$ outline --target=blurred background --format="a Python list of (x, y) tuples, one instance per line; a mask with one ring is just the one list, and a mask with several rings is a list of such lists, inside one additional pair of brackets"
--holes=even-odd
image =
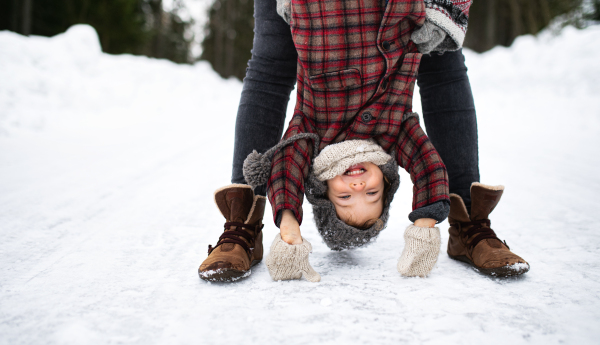
[[(177, 63), (192, 63), (199, 60), (207, 60), (222, 77), (235, 77), (241, 80), (244, 76), (247, 62), (250, 58), (253, 38), (253, 0), (1, 0), (0, 17), (0, 30), (9, 30), (25, 35), (51, 36), (64, 32), (72, 25), (81, 23), (93, 26), (98, 33), (103, 52), (114, 54), (131, 54), (171, 60)], [(471, 8), (469, 26), (465, 46), (477, 52), (484, 52), (498, 45), (510, 46), (518, 35), (535, 34), (548, 27), (557, 30), (567, 25), (582, 28), (600, 20), (600, 0), (476, 0)]]
[[(235, 121), (253, 38), (253, 0), (0, 0), (0, 344), (268, 344), (435, 344), (597, 344), (600, 335), (600, 234), (597, 227), (600, 205), (600, 154), (600, 31), (599, 0), (474, 0), (464, 52), (476, 105), (482, 183), (506, 185), (506, 193), (493, 214), (493, 229), (533, 266), (522, 278), (504, 280), (486, 277), (440, 253), (436, 269), (428, 279), (404, 279), (395, 271), (412, 205), (410, 176), (400, 168), (402, 184), (393, 204), (394, 216), (375, 244), (354, 251), (330, 252), (319, 238), (308, 204), (302, 230), (313, 246), (311, 262), (324, 279), (318, 284), (302, 281), (273, 283), (265, 265), (256, 265), (250, 278), (227, 286), (200, 281), (196, 270), (223, 231), (223, 218), (214, 205), (213, 190), (230, 183)], [(270, 206), (265, 213), (264, 244), (277, 234)], [(413, 111), (422, 113), (419, 92), (414, 92)], [(448, 240), (447, 221), (440, 225), (444, 249)], [(286, 114), (293, 115), (296, 95), (292, 92)]]

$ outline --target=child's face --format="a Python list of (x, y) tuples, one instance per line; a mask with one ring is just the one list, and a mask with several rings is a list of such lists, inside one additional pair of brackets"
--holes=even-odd
[(375, 220), (379, 218), (383, 210), (384, 190), (384, 185), (383, 174), (377, 165), (369, 162), (364, 162), (349, 168), (345, 173), (327, 181), (328, 190), (327, 192), (329, 200), (334, 204), (338, 217), (347, 224), (358, 225), (362, 225), (371, 220)]

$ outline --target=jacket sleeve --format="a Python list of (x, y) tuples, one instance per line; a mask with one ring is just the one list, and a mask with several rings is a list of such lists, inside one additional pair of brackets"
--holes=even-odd
[(426, 8), (426, 19), (444, 30), (449, 35), (443, 44), (448, 47), (444, 50), (457, 50), (462, 47), (467, 30), (468, 22), (469, 10), (473, 0), (424, 0)]
[(450, 205), (448, 179), (446, 168), (439, 155), (429, 139), (420, 126), (417, 116), (409, 116), (402, 122), (397, 149), (397, 163), (409, 173), (413, 184), (413, 201), (412, 206), (413, 212), (408, 216), (411, 221), (421, 218), (432, 218), (439, 222), (443, 221), (447, 217)]
[[(281, 219), (281, 212), (285, 209), (291, 210), (294, 214), (299, 224), (301, 224), (303, 215), (302, 208), (304, 193), (304, 182), (308, 175), (310, 167), (313, 150), (313, 140), (309, 139), (300, 139), (277, 151), (273, 157), (271, 169), (271, 174), (267, 184), (267, 194), (272, 207), (273, 215), (275, 224), (279, 227)], [(293, 117), (284, 136), (284, 140), (292, 136), (301, 133), (315, 133), (312, 125), (309, 119), (302, 112), (297, 112)]]

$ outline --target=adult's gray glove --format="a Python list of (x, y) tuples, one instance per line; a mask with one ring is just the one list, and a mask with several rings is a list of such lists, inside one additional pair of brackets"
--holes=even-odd
[(441, 52), (454, 50), (458, 49), (451, 37), (449, 37), (445, 31), (437, 25), (426, 19), (424, 25), (420, 28), (414, 31), (411, 36), (412, 41), (416, 44), (420, 53), (424, 54), (428, 54), (434, 51)]
[(287, 24), (290, 24), (291, 20), (291, 0), (277, 0), (277, 12), (284, 20)]
[(312, 249), (311, 244), (304, 237), (302, 244), (291, 245), (282, 240), (280, 234), (277, 234), (271, 246), (270, 251), (266, 259), (266, 265), (273, 280), (277, 281), (282, 280), (300, 279), (303, 275), (309, 282), (319, 282), (321, 277), (312, 267), (307, 259)]

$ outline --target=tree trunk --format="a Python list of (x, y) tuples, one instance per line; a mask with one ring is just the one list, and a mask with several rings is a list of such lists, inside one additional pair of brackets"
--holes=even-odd
[(29, 36), (31, 32), (31, 24), (32, 4), (32, 0), (22, 0), (21, 7), (21, 24), (19, 32), (25, 36)]
[(236, 36), (235, 26), (236, 18), (236, 8), (234, 0), (227, 0), (227, 25), (226, 40), (225, 40), (227, 48), (225, 54), (225, 62), (226, 60), (225, 69), (225, 73), (228, 75), (234, 75), (235, 40)]
[(485, 37), (482, 45), (486, 50), (491, 48), (494, 44), (495, 38), (496, 40), (497, 24), (496, 25), (497, 10), (498, 6), (497, 5), (496, 0), (487, 0), (486, 3), (487, 10), (486, 13)]
[(153, 29), (155, 33), (154, 37), (153, 48), (152, 56), (158, 58), (163, 58), (164, 41), (163, 32), (164, 32), (163, 27), (164, 22), (162, 0), (153, 0), (152, 9), (153, 7)]
[(214, 24), (214, 69), (217, 71), (223, 71), (223, 67), (224, 36), (223, 34), (226, 28), (226, 24), (224, 12), (224, 0), (218, 0), (218, 7), (216, 10), (216, 21)]
[(10, 25), (9, 27), (11, 31), (15, 32), (19, 32), (19, 20), (21, 13), (21, 5), (20, 0), (12, 0), (12, 9), (10, 18)]
[(549, 5), (548, 2), (548, 0), (538, 0), (539, 4), (539, 9), (540, 7), (542, 17), (544, 22), (550, 22), (552, 18)]
[(510, 12), (510, 17), (512, 22), (511, 29), (511, 33), (514, 38), (523, 33), (522, 24), (522, 19), (521, 10), (519, 6), (518, 0), (509, 0), (508, 4)]

